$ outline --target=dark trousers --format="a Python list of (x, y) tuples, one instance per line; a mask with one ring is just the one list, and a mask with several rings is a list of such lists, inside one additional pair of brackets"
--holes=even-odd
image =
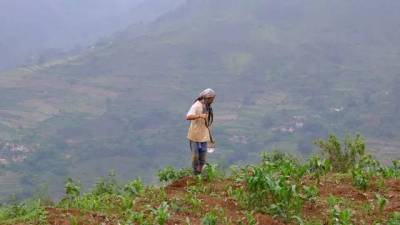
[(202, 169), (206, 162), (207, 148), (207, 142), (196, 142), (190, 141), (190, 146), (192, 154), (192, 162), (193, 174), (197, 175), (201, 173)]

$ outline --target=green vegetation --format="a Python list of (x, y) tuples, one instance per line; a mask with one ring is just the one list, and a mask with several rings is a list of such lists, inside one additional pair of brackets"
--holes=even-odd
[(191, 175), (192, 171), (189, 169), (185, 169), (175, 170), (172, 166), (168, 166), (163, 169), (158, 171), (158, 175), (160, 183), (161, 182), (170, 182), (175, 181), (183, 177)]
[[(233, 166), (229, 175), (225, 175), (216, 164), (207, 165), (201, 175), (192, 176), (189, 169), (175, 169), (169, 166), (157, 173), (164, 185), (160, 187), (143, 185), (139, 178), (124, 184), (118, 182), (114, 173), (100, 179), (88, 193), (82, 193), (80, 183), (68, 178), (65, 184), (65, 196), (57, 203), (45, 203), (41, 200), (33, 200), (22, 203), (12, 203), (0, 207), (1, 224), (27, 223), (42, 224), (51, 224), (56, 216), (68, 220), (70, 224), (78, 224), (82, 221), (89, 220), (88, 215), (94, 215), (96, 223), (106, 220), (114, 224), (156, 224), (163, 225), (172, 220), (185, 225), (195, 221), (204, 225), (221, 224), (258, 224), (261, 214), (271, 220), (278, 220), (282, 223), (315, 225), (319, 224), (338, 225), (363, 224), (396, 224), (400, 221), (399, 212), (392, 213), (391, 208), (400, 204), (398, 185), (398, 161), (387, 167), (382, 165), (371, 156), (360, 150), (366, 148), (360, 135), (346, 137), (344, 142), (348, 153), (341, 151), (343, 161), (331, 161), (334, 154), (338, 154), (338, 140), (333, 134), (325, 140), (319, 140), (318, 145), (321, 149), (322, 156), (317, 155), (304, 162), (287, 153), (277, 152), (263, 153), (259, 164), (240, 166)], [(68, 216), (63, 216), (63, 210), (68, 210)], [(336, 149), (328, 152), (327, 149)]]
[(354, 139), (347, 135), (342, 145), (335, 135), (330, 135), (328, 140), (317, 140), (315, 143), (321, 150), (323, 154), (331, 162), (333, 170), (336, 172), (346, 172), (357, 164), (365, 152), (365, 144), (364, 140), (360, 135), (356, 135)]
[(203, 217), (202, 221), (202, 225), (217, 225), (218, 220), (218, 216), (217, 216), (216, 212), (213, 211), (213, 212), (208, 213)]
[(47, 224), (47, 220), (45, 206), (43, 202), (39, 199), (37, 200), (31, 200), (21, 203), (15, 202), (5, 206), (0, 207), (0, 224), (4, 223), (5, 224), (10, 224), (10, 225), (18, 223), (28, 223), (34, 221), (38, 224), (41, 225)]
[(400, 224), (400, 212), (396, 212), (392, 214), (390, 218), (387, 222), (387, 225), (395, 225)]

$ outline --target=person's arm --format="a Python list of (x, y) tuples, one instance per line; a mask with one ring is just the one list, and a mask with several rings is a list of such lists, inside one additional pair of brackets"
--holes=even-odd
[(205, 119), (208, 117), (208, 114), (196, 114), (198, 115), (194, 114), (189, 114), (191, 115), (187, 115), (186, 119), (189, 120), (194, 120), (202, 118)]

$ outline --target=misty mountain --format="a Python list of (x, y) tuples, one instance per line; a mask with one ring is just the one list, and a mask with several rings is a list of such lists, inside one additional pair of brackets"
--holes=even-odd
[(7, 166), (8, 170), (19, 173), (22, 187), (32, 187), (30, 176), (36, 174), (53, 184), (68, 175), (76, 177), (86, 184), (95, 182), (91, 179), (114, 169), (125, 179), (141, 175), (149, 183), (155, 171), (165, 165), (188, 166), (190, 158), (186, 138), (187, 124), (185, 114), (198, 93), (208, 86), (216, 90), (214, 135), (219, 149), (211, 158), (224, 166), (234, 162), (255, 160), (259, 152), (278, 148), (306, 156), (314, 151), (312, 141), (333, 132), (342, 136), (347, 133), (359, 132), (366, 136), (369, 148), (384, 160), (398, 158), (399, 134), (400, 123), (396, 118), (400, 109), (399, 97), (400, 26), (399, 3), (393, 0), (381, 2), (371, 0), (333, 1), (300, 0), (293, 1), (190, 0), (183, 5), (139, 29), (133, 26), (120, 33), (109, 43), (78, 56), (0, 74), (0, 88), (3, 99), (0, 103), (2, 139), (32, 146), (35, 151), (20, 163), (14, 162)]
[(71, 50), (82, 51), (86, 47), (107, 38), (117, 31), (124, 29), (129, 25), (137, 23), (146, 23), (156, 18), (180, 4), (184, 1), (158, 0), (118, 0), (114, 1), (98, 0), (87, 0), (83, 1), (77, 0), (40, 0), (36, 1), (22, 0), (17, 0), (13, 1), (0, 1), (0, 70), (22, 64), (28, 64), (37, 62), (41, 62), (46, 59)]

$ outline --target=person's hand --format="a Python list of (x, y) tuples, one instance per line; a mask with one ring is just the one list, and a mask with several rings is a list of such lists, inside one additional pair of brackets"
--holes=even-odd
[(201, 114), (200, 113), (199, 118), (206, 119), (208, 118), (208, 114)]

